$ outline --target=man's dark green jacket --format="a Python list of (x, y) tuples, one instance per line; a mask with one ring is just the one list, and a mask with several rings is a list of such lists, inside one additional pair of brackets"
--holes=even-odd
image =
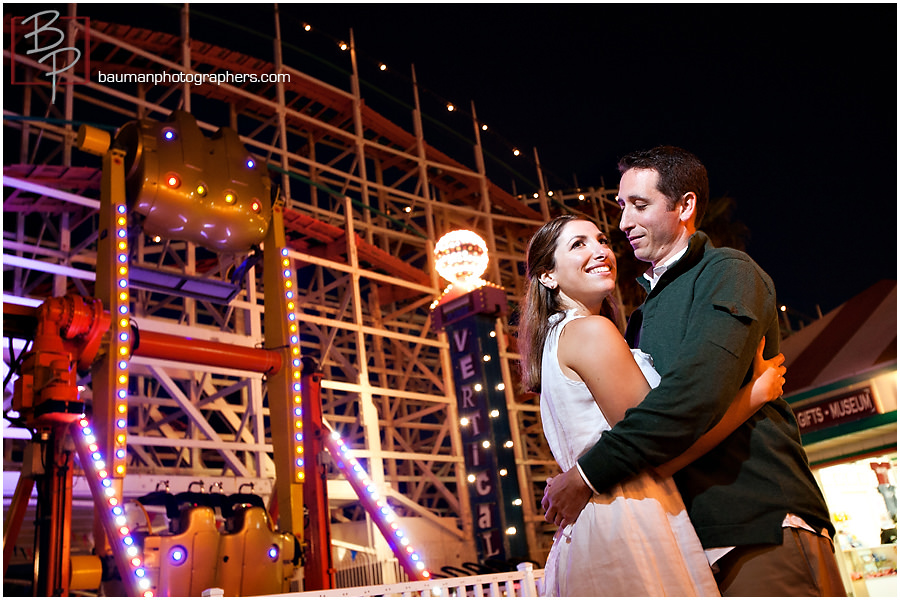
[[(635, 474), (680, 455), (721, 418), (743, 384), (750, 380), (755, 352), (761, 338), (766, 336), (765, 358), (778, 354), (780, 339), (773, 281), (746, 253), (726, 248), (715, 248), (703, 232), (694, 233), (684, 256), (668, 269), (651, 292), (645, 278), (638, 279), (649, 293), (643, 305), (632, 315), (627, 336), (632, 346), (639, 333), (639, 348), (650, 355), (663, 381), (654, 389), (579, 460), (582, 471), (598, 492)], [(824, 528), (834, 534), (823, 495), (810, 470), (793, 411), (782, 398), (765, 405), (716, 448), (674, 476), (704, 548), (765, 543), (782, 543), (782, 522), (787, 512), (798, 515), (819, 532)]]

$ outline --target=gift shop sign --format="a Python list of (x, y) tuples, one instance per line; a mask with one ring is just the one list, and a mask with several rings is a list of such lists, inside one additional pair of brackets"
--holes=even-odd
[(871, 387), (867, 386), (819, 401), (795, 410), (801, 435), (833, 426), (862, 419), (871, 416), (881, 414), (873, 396)]

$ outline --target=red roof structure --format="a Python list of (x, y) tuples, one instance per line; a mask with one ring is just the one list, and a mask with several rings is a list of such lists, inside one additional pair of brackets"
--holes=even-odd
[(786, 376), (785, 397), (847, 380), (864, 378), (868, 374), (879, 372), (892, 365), (896, 369), (897, 351), (897, 280), (882, 280), (798, 332), (786, 338), (781, 345), (788, 371)]

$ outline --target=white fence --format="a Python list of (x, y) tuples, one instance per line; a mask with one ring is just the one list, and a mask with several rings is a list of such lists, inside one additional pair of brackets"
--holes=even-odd
[(520, 563), (516, 572), (485, 574), (466, 577), (435, 579), (427, 581), (413, 581), (382, 585), (371, 585), (349, 588), (313, 591), (274, 595), (280, 597), (378, 597), (391, 596), (414, 597), (537, 597), (542, 588), (544, 569), (534, 569), (532, 563)]
[(373, 553), (357, 550), (351, 557), (350, 553), (342, 560), (336, 557), (334, 561), (335, 579), (337, 588), (362, 587), (368, 587), (374, 585), (386, 585), (385, 581), (406, 582), (408, 577), (401, 567), (398, 560), (394, 558), (387, 560), (378, 560)]

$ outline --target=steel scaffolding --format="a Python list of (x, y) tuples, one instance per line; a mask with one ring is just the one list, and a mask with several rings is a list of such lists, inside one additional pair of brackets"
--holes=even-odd
[[(59, 86), (57, 103), (51, 103), (50, 83), (12, 87), (4, 100), (4, 137), (18, 142), (4, 151), (3, 304), (33, 306), (66, 292), (94, 295), (98, 237), (99, 163), (73, 149), (78, 122), (93, 122), (114, 129), (134, 119), (164, 119), (174, 109), (189, 111), (210, 132), (223, 125), (236, 129), (247, 148), (267, 163), (284, 205), (285, 236), (297, 273), (302, 352), (322, 369), (322, 416), (366, 464), (373, 480), (389, 490), (391, 502), (402, 514), (427, 518), (461, 540), (473, 540), (447, 337), (432, 327), (429, 306), (443, 288), (433, 267), (432, 249), (440, 235), (458, 227), (476, 231), (487, 241), (491, 262), (485, 278), (504, 287), (513, 310), (524, 287), (521, 268), (529, 235), (549, 216), (565, 210), (585, 212), (608, 226), (615, 211), (614, 190), (548, 191), (519, 197), (487, 177), (478, 121), (472, 105), (474, 168), (444, 153), (427, 142), (413, 70), (411, 133), (379, 114), (364, 102), (352, 33), (348, 36), (351, 71), (344, 90), (284, 63), (277, 11), (274, 55), (269, 61), (203, 42), (201, 31), (190, 31), (189, 7), (184, 5), (179, 35), (104, 22), (91, 15), (88, 35), (92, 72), (277, 73), (290, 75), (284, 82), (113, 86), (91, 81)], [(264, 375), (137, 355), (131, 361), (128, 406), (128, 470), (124, 495), (146, 493), (162, 479), (222, 481), (235, 489), (249, 482), (267, 494), (275, 476)], [(190, 295), (131, 285), (132, 316), (140, 331), (260, 348), (264, 340), (264, 279), (247, 254), (214, 253), (193, 243), (138, 235), (129, 259), (133, 268), (201, 281), (227, 283), (235, 270), (247, 265), (237, 297), (228, 304), (202, 294)], [(532, 559), (544, 560), (553, 528), (544, 522), (540, 507), (544, 481), (557, 469), (543, 438), (536, 395), (520, 393), (514, 323), (497, 320), (503, 373)], [(335, 519), (364, 518), (349, 488), (335, 472), (328, 493)], [(9, 314), (4, 321), (4, 336), (13, 339), (3, 358), (11, 368), (24, 344)], [(26, 78), (47, 69), (46, 64), (18, 55), (14, 67)], [(90, 403), (92, 382), (87, 374), (83, 396)], [(3, 51), (7, 71), (12, 66), (9, 49)]]

